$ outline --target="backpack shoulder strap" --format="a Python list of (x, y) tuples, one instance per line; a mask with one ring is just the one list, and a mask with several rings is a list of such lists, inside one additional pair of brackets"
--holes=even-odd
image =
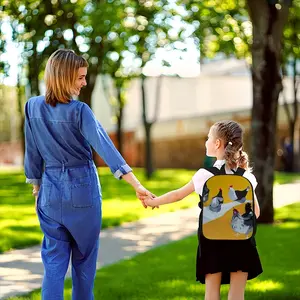
[(243, 176), (243, 174), (244, 174), (246, 170), (242, 168), (238, 167), (236, 171), (232, 170), (234, 173), (234, 174), (238, 175)]
[(215, 175), (226, 175), (225, 166), (225, 165), (224, 163), (220, 169), (216, 168), (218, 167), (213, 167), (203, 168), (206, 170), (210, 172)]
[(206, 167), (208, 168), (203, 168), (214, 175), (219, 175), (220, 174), (220, 170), (218, 168), (214, 167)]

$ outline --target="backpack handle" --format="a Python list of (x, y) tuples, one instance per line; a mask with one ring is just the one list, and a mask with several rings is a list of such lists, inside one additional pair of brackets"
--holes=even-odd
[[(220, 169), (219, 169), (216, 167), (212, 167), (204, 168), (208, 171), (214, 175), (226, 175), (225, 166), (225, 164), (224, 163)], [(243, 176), (244, 172), (245, 174), (245, 169), (238, 167), (237, 170), (230, 169), (232, 170), (230, 171), (232, 171), (234, 175), (238, 175)]]
[(232, 170), (235, 175), (238, 175), (243, 176), (243, 174), (244, 174), (246, 170), (242, 168), (238, 167), (236, 171)]

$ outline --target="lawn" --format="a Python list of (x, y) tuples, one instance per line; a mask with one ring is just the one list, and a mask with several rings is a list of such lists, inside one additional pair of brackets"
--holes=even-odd
[(298, 173), (291, 173), (279, 172), (275, 172), (275, 179), (274, 184), (284, 184), (293, 182), (297, 181), (298, 183), (300, 180), (300, 174)]
[[(31, 194), (32, 185), (25, 184), (25, 178), (22, 171), (14, 171), (4, 170), (0, 172), (0, 253), (15, 248), (22, 248), (40, 243), (42, 236), (34, 208), (34, 199)], [(185, 201), (166, 206), (161, 207), (152, 211), (150, 208), (144, 209), (138, 199), (136, 198), (134, 190), (124, 181), (119, 181), (114, 178), (108, 168), (99, 168), (98, 170), (102, 187), (103, 201), (103, 217), (102, 228), (119, 225), (125, 222), (133, 221), (165, 212), (189, 207), (197, 204), (199, 198), (196, 194), (192, 195)], [(149, 190), (158, 195), (173, 189), (179, 188), (190, 180), (195, 172), (190, 170), (160, 170), (155, 173), (153, 179), (146, 181), (142, 169), (135, 169), (134, 172), (140, 180)], [(176, 172), (176, 176), (174, 179), (174, 172)]]
[[(195, 282), (195, 253), (197, 242), (196, 237), (190, 237), (181, 241), (168, 244), (139, 255), (132, 259), (123, 261), (101, 269), (97, 273), (95, 284), (95, 299), (116, 300), (173, 300), (204, 299), (204, 286)], [(263, 274), (257, 278), (248, 282), (246, 293), (246, 299), (257, 300), (300, 300), (300, 262), (299, 258), (300, 248), (299, 238), (300, 234), (300, 202), (280, 209), (276, 211), (276, 221), (274, 225), (259, 225), (257, 236), (257, 243), (264, 270)], [(28, 296), (9, 298), (11, 300), (29, 300), (40, 299), (40, 292), (36, 291)], [(66, 280), (65, 299), (71, 299), (71, 279)], [(227, 299), (226, 294), (228, 290), (228, 285), (221, 288), (222, 299)]]
[[(34, 208), (34, 200), (31, 194), (31, 185), (25, 184), (25, 178), (22, 171), (18, 170), (13, 171), (8, 169), (0, 171), (0, 253), (15, 248), (22, 248), (40, 243), (42, 236)], [(133, 221), (165, 212), (193, 206), (198, 204), (198, 198), (195, 193), (183, 201), (169, 205), (166, 205), (152, 211), (150, 208), (144, 209), (138, 201), (132, 188), (124, 181), (118, 181), (113, 177), (108, 168), (99, 168), (98, 170), (102, 187), (103, 199), (103, 217), (102, 228), (119, 225), (125, 222)], [(145, 180), (143, 169), (134, 169), (136, 175), (140, 180), (149, 190), (158, 195), (173, 189), (180, 187), (189, 181), (192, 177), (195, 171), (178, 169), (174, 170), (170, 169), (158, 170), (150, 181)], [(276, 173), (275, 183), (281, 184), (300, 179), (300, 174), (294, 174)]]

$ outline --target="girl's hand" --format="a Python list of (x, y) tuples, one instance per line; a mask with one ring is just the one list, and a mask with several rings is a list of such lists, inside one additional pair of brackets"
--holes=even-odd
[(150, 197), (146, 197), (144, 200), (144, 203), (148, 206), (152, 207), (154, 209), (155, 207), (159, 208), (159, 206), (155, 205), (155, 199), (154, 199)]

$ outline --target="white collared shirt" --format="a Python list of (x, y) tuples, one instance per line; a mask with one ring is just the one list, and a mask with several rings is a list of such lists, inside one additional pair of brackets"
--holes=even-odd
[[(201, 167), (194, 175), (192, 179), (194, 185), (195, 191), (197, 194), (202, 195), (203, 186), (208, 179), (214, 175), (208, 171), (202, 168)], [(244, 171), (246, 172), (242, 175), (250, 181), (254, 189), (254, 191), (257, 185), (257, 181), (254, 175), (248, 171)], [(225, 160), (218, 160), (214, 163), (214, 167), (216, 167), (219, 169), (225, 164)], [(225, 168), (226, 174), (233, 174), (232, 170)]]

